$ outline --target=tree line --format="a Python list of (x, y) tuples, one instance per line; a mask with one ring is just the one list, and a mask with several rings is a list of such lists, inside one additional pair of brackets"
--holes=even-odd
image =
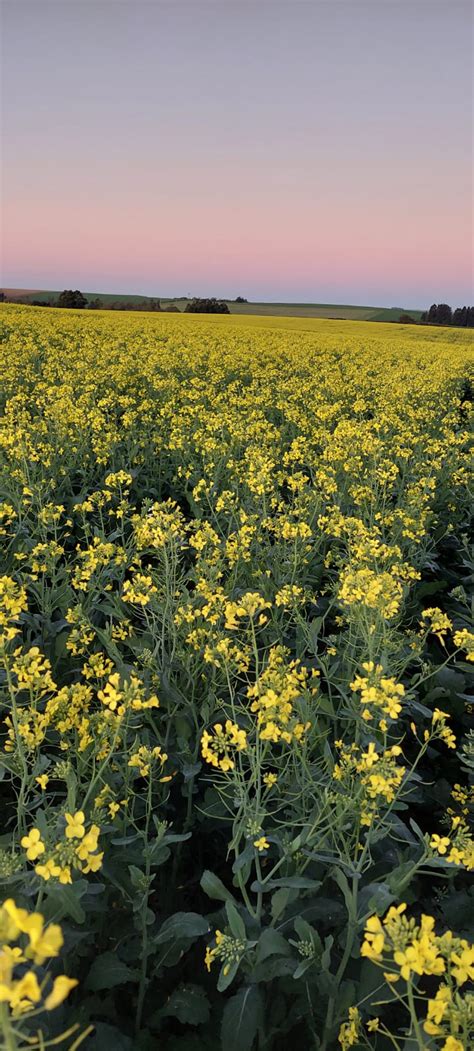
[(453, 310), (449, 304), (443, 303), (438, 304), (432, 304), (428, 311), (425, 311), (421, 314), (420, 323), (434, 324), (461, 327), (474, 327), (474, 306), (469, 306), (458, 307)]
[[(93, 297), (88, 300), (80, 290), (64, 289), (57, 298), (35, 299), (16, 297), (10, 300), (12, 302), (45, 307), (55, 307), (69, 309), (122, 310), (132, 310), (158, 312), (181, 312), (179, 308), (174, 302), (163, 308), (158, 298), (150, 298), (142, 300), (131, 300), (125, 298), (118, 300), (109, 300), (104, 301), (99, 297)], [(214, 298), (199, 298), (195, 297), (186, 304), (185, 312), (198, 313), (211, 313), (230, 314), (227, 302)], [(234, 302), (241, 303), (248, 302), (244, 297), (238, 296)], [(4, 292), (0, 292), (0, 301), (6, 302), (8, 299)]]

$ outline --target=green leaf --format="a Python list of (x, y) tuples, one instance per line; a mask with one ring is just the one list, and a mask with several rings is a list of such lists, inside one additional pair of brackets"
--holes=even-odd
[(274, 929), (269, 927), (264, 930), (261, 935), (258, 944), (256, 962), (260, 963), (268, 957), (275, 954), (287, 956), (291, 954), (290, 948), (284, 937)]
[(241, 958), (239, 958), (229, 965), (224, 963), (221, 968), (217, 983), (217, 990), (221, 992), (225, 991), (232, 982), (240, 966)]
[(210, 1010), (208, 998), (202, 987), (194, 984), (182, 984), (173, 991), (163, 1010), (161, 1015), (175, 1017), (182, 1023), (196, 1026), (208, 1022)]
[(294, 921), (294, 926), (295, 930), (299, 937), (301, 941), (312, 941), (314, 933), (314, 930), (309, 923), (303, 919), (299, 916), (297, 916)]
[(232, 872), (237, 873), (243, 869), (246, 864), (253, 861), (255, 853), (255, 849), (251, 841), (245, 847), (242, 853), (234, 860), (232, 867)]
[(131, 1038), (124, 1034), (117, 1028), (102, 1022), (97, 1022), (94, 1028), (94, 1032), (87, 1042), (87, 1046), (90, 1051), (133, 1051), (134, 1047), (134, 1043)]
[(256, 983), (274, 981), (275, 978), (293, 976), (295, 965), (295, 961), (294, 957), (272, 955), (260, 963), (255, 965), (251, 973), (251, 980)]
[(369, 884), (361, 890), (359, 897), (359, 920), (365, 920), (366, 916), (373, 914), (381, 915), (392, 904), (395, 896), (388, 884), (384, 882), (378, 884), (374, 882)]
[(244, 922), (232, 901), (226, 901), (226, 913), (231, 931), (234, 937), (240, 940), (246, 941), (247, 936)]
[(363, 1004), (370, 1014), (378, 1014), (377, 1005), (382, 1001), (385, 1003), (396, 999), (395, 991), (392, 992), (389, 983), (385, 982), (380, 970), (370, 960), (363, 960), (360, 967), (358, 984), (357, 997)]
[(80, 902), (87, 890), (87, 881), (81, 880), (70, 885), (62, 885), (52, 886), (47, 892), (48, 917), (53, 915), (55, 920), (60, 920), (69, 915), (77, 924), (83, 924), (86, 918), (86, 914)]
[(191, 912), (187, 913), (183, 912), (178, 912), (166, 920), (159, 931), (154, 940), (156, 944), (161, 944), (172, 939), (194, 939), (209, 932), (209, 925), (206, 919), (199, 914)]
[(164, 844), (168, 845), (171, 843), (177, 843), (186, 841), (190, 839), (192, 835), (192, 832), (184, 833), (178, 833), (166, 832), (163, 837), (161, 841)]
[(231, 902), (235, 900), (232, 894), (225, 886), (218, 876), (206, 869), (203, 873), (200, 881), (200, 885), (202, 889), (207, 895), (211, 899)]
[(315, 957), (310, 957), (312, 958), (303, 959), (298, 965), (294, 971), (293, 976), (294, 979), (299, 979), (309, 968), (313, 966), (315, 962)]
[(263, 1005), (261, 995), (256, 984), (242, 988), (228, 1001), (224, 1010), (221, 1031), (221, 1040), (223, 1051), (251, 1051), (259, 1028), (263, 1019)]
[(418, 599), (435, 594), (440, 591), (445, 590), (448, 582), (444, 579), (440, 579), (432, 582), (424, 582), (415, 587), (416, 598)]
[(93, 962), (85, 983), (87, 988), (93, 991), (109, 989), (135, 979), (136, 973), (118, 958), (116, 954), (112, 952), (107, 952), (96, 957)]
[(348, 914), (352, 916), (353, 906), (353, 901), (351, 888), (344, 872), (339, 868), (335, 867), (331, 873), (332, 877), (338, 885), (343, 894)]
[(308, 889), (317, 890), (321, 885), (321, 881), (312, 879), (307, 877), (295, 876), (290, 876), (262, 882), (257, 880), (252, 883), (251, 888), (252, 891), (265, 891), (277, 888), (302, 889)]
[(289, 901), (292, 900), (292, 894), (290, 890), (286, 888), (282, 888), (273, 893), (271, 904), (271, 912), (273, 920), (278, 919), (283, 913)]
[(331, 960), (331, 949), (333, 945), (334, 940), (331, 934), (325, 938), (324, 945), (324, 951), (321, 958), (321, 968), (324, 970), (329, 971)]
[[(402, 863), (389, 874), (386, 881), (389, 888), (395, 897), (399, 897), (402, 888), (406, 888), (411, 881), (406, 882), (406, 878), (413, 870), (413, 863), (411, 860)], [(417, 874), (414, 872), (412, 878)]]

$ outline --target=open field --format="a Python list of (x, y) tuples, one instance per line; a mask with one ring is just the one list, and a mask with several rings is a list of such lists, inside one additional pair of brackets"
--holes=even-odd
[[(371, 307), (334, 304), (262, 303), (258, 302), (238, 303), (231, 300), (225, 300), (231, 313), (242, 315), (256, 315), (307, 317), (323, 317), (337, 319), (384, 321), (398, 322), (400, 314), (409, 313), (415, 320), (419, 320), (422, 310), (406, 310), (402, 307)], [(53, 300), (59, 296), (59, 291), (17, 289), (4, 289), (7, 296), (13, 299), (17, 297), (28, 300)], [(86, 292), (86, 299), (100, 298), (104, 304), (111, 302), (147, 303), (151, 298), (146, 296), (122, 295)], [(171, 299), (162, 296), (160, 302), (164, 308), (173, 303), (183, 312), (189, 300), (183, 297)]]
[(467, 990), (474, 963), (468, 944), (474, 857), (468, 822), (472, 741), (468, 678), (474, 655), (468, 595), (473, 568), (469, 545), (469, 421), (474, 360), (468, 331), (309, 317), (178, 315), (37, 309), (7, 304), (0, 308), (2, 337), (0, 546), (0, 801), (4, 818), (0, 843), (2, 961), (0, 1030), (10, 1051), (69, 1034), (57, 1047), (101, 1051), (284, 1051), (291, 1045), (322, 1051), (347, 1048), (464, 1051), (474, 1037), (473, 999)]

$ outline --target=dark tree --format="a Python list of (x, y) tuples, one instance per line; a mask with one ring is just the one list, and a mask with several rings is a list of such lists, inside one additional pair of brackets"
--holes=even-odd
[(450, 325), (452, 321), (452, 309), (448, 304), (444, 303), (439, 303), (437, 309), (437, 319), (438, 324), (445, 325)]
[(428, 318), (428, 313), (427, 311), (423, 311), (420, 318), (420, 322), (423, 323), (427, 322)]
[(144, 304), (142, 303), (139, 304), (139, 309), (144, 309), (152, 311), (161, 311), (161, 305), (159, 299), (152, 298)]
[(249, 301), (244, 297), (239, 295), (239, 296), (236, 297), (235, 302), (238, 303), (246, 303)]
[(5, 293), (2, 291), (0, 291), (0, 302), (4, 302), (6, 299)]
[(219, 301), (214, 297), (209, 299), (205, 298), (194, 298), (186, 305), (185, 312), (200, 313), (229, 314), (230, 312), (227, 303)]
[(410, 315), (406, 313), (400, 315), (399, 320), (400, 323), (405, 324), (416, 324), (416, 322), (414, 318)]
[(466, 306), (459, 307), (454, 310), (452, 320), (452, 324), (459, 327), (466, 327), (467, 315), (467, 310)]
[(65, 290), (58, 296), (58, 306), (63, 308), (78, 309), (82, 309), (86, 307), (87, 301), (83, 294), (77, 289), (75, 291), (71, 290)]
[(103, 303), (100, 297), (96, 297), (88, 301), (88, 308), (96, 310), (103, 309), (104, 307)]
[(444, 302), (437, 305), (433, 304), (430, 308), (427, 314), (425, 311), (421, 316), (421, 322), (425, 321), (442, 325), (455, 325), (458, 327), (474, 327), (474, 307), (458, 307), (453, 312), (450, 306)]

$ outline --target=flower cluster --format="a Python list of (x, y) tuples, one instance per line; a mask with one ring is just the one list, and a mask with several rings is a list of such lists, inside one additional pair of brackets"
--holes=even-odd
[[(393, 678), (385, 676), (382, 665), (370, 661), (362, 663), (362, 670), (366, 673), (365, 677), (358, 675), (350, 685), (351, 690), (360, 694), (360, 702), (363, 709), (361, 714), (365, 721), (373, 720), (373, 710), (382, 712), (392, 719), (397, 719), (402, 710), (402, 700), (405, 695), (405, 688)], [(384, 719), (381, 728), (386, 728)]]
[(41, 974), (45, 961), (57, 957), (63, 944), (62, 929), (56, 924), (46, 924), (42, 915), (38, 912), (31, 913), (15, 904), (14, 900), (9, 898), (0, 907), (0, 1004), (8, 1004), (13, 1018), (20, 1017), (39, 1008), (49, 1011), (59, 1006), (79, 982), (60, 974), (52, 981), (48, 978), (44, 979)]
[(307, 689), (308, 679), (308, 670), (298, 661), (285, 662), (286, 653), (283, 647), (274, 647), (269, 653), (266, 667), (253, 686), (248, 688), (247, 695), (251, 702), (250, 711), (256, 716), (259, 736), (261, 740), (289, 744), (293, 741), (301, 741), (305, 733), (311, 725), (310, 721), (302, 721), (295, 706), (296, 702)]
[(226, 720), (224, 727), (221, 723), (214, 724), (212, 734), (205, 730), (201, 739), (201, 749), (203, 757), (209, 764), (225, 773), (235, 768), (235, 753), (243, 751), (247, 748), (247, 733), (230, 720)]
[(224, 976), (227, 976), (232, 966), (239, 963), (246, 948), (246, 942), (242, 939), (236, 938), (229, 933), (215, 930), (215, 943), (213, 947), (207, 947), (205, 957), (205, 965), (208, 970), (216, 959), (222, 960), (222, 967)]
[[(406, 904), (390, 907), (382, 921), (377, 915), (370, 916), (366, 924), (364, 941), (361, 950), (361, 955), (384, 969), (385, 979), (392, 985), (401, 981), (416, 987), (421, 977), (426, 976), (441, 979), (436, 991), (427, 998), (423, 1028), (425, 1033), (444, 1040), (442, 1051), (462, 1051), (469, 1045), (463, 1041), (474, 1035), (474, 996), (461, 990), (463, 986), (474, 979), (474, 947), (465, 939), (454, 936), (450, 930), (438, 935), (435, 930), (435, 922), (432, 916), (422, 915), (420, 923), (406, 916)], [(410, 1006), (410, 993), (408, 993), (408, 1006)]]
[(382, 808), (394, 801), (405, 776), (406, 768), (397, 762), (402, 753), (400, 746), (394, 745), (378, 752), (374, 742), (370, 742), (365, 751), (354, 743), (348, 746), (341, 741), (337, 741), (336, 746), (339, 752), (338, 760), (334, 766), (333, 777), (344, 792), (350, 792), (355, 802), (357, 799), (360, 812), (360, 821), (363, 826), (370, 827)]
[[(151, 748), (144, 745), (140, 745), (137, 751), (133, 753), (128, 761), (128, 767), (139, 771), (140, 776), (145, 778), (150, 776), (150, 772), (153, 767), (154, 774), (157, 766), (162, 770), (169, 756), (158, 746)], [(160, 783), (165, 783), (171, 780), (171, 775), (165, 775), (158, 778)]]
[(100, 832), (98, 825), (92, 824), (86, 832), (84, 811), (65, 813), (64, 841), (62, 837), (53, 847), (44, 842), (40, 829), (33, 827), (21, 840), (21, 846), (25, 849), (27, 859), (32, 862), (36, 861), (35, 872), (44, 880), (57, 879), (60, 884), (72, 884), (72, 871), (75, 869), (85, 874), (97, 872), (101, 868), (104, 854), (97, 851)]

